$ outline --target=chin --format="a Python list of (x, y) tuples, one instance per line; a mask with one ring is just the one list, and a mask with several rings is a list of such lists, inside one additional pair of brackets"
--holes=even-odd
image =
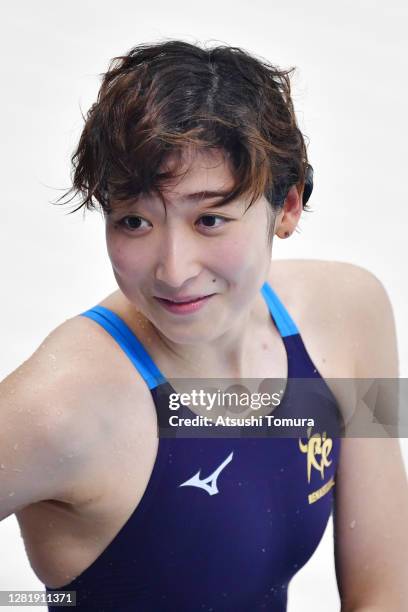
[(186, 319), (174, 322), (174, 323), (161, 320), (151, 317), (147, 312), (146, 316), (159, 332), (171, 342), (176, 344), (193, 345), (207, 343), (221, 335), (215, 331), (213, 320), (203, 321), (198, 322), (194, 321), (187, 322)]

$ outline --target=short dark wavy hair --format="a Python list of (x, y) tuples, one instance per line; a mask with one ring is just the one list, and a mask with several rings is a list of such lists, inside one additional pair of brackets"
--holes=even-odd
[(282, 207), (289, 188), (295, 184), (304, 184), (308, 161), (304, 138), (297, 124), (291, 96), (290, 77), (295, 68), (281, 69), (237, 47), (225, 46), (202, 47), (178, 40), (168, 40), (164, 42), (137, 45), (125, 55), (114, 58), (103, 77), (97, 100), (88, 111), (78, 146), (72, 157), (72, 186), (63, 198), (70, 194), (82, 196), (81, 203), (71, 213), (83, 207), (87, 209), (100, 208), (108, 215), (114, 201), (128, 199), (152, 192), (160, 193), (167, 181), (179, 176), (172, 171), (159, 172), (169, 152), (181, 156), (186, 147), (209, 148), (222, 148), (230, 159), (235, 182), (232, 190), (220, 203), (225, 203), (241, 195), (251, 195), (250, 205), (263, 194), (275, 210)]

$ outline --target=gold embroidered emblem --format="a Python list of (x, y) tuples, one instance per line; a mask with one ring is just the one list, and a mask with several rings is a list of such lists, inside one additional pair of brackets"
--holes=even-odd
[(308, 495), (308, 499), (309, 503), (310, 504), (314, 503), (330, 491), (330, 490), (335, 484), (335, 482), (332, 476), (327, 483), (324, 484), (321, 488), (316, 491), (315, 491)]
[(322, 480), (324, 477), (324, 468), (330, 466), (332, 462), (329, 458), (329, 455), (332, 449), (333, 443), (332, 439), (326, 437), (326, 431), (322, 435), (319, 433), (315, 433), (311, 435), (312, 428), (308, 427), (308, 440), (305, 444), (300, 437), (298, 441), (300, 450), (307, 455), (307, 471), (308, 483), (310, 483), (311, 473), (312, 467), (320, 472)]

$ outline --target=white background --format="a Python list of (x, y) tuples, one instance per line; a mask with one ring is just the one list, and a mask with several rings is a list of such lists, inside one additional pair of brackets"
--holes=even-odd
[[(367, 268), (382, 281), (392, 301), (397, 325), (400, 356), (400, 376), (408, 377), (407, 278), (406, 271), (408, 212), (406, 181), (407, 147), (407, 5), (404, 1), (346, 0), (340, 2), (289, 0), (175, 2), (93, 1), (28, 2), (3, 3), (0, 43), (2, 63), (1, 126), (1, 224), (0, 247), (3, 297), (1, 301), (0, 334), (2, 347), (0, 373), (1, 379), (31, 355), (45, 336), (62, 321), (90, 307), (116, 288), (105, 250), (102, 219), (96, 214), (66, 216), (67, 209), (50, 205), (69, 185), (69, 157), (77, 142), (82, 127), (81, 108), (85, 114), (97, 95), (100, 73), (106, 71), (110, 58), (126, 52), (135, 44), (177, 37), (192, 42), (212, 41), (242, 47), (283, 67), (298, 66), (293, 82), (293, 97), (301, 128), (310, 140), (309, 155), (315, 170), (315, 188), (310, 203), (315, 211), (300, 222), (301, 233), (293, 235), (290, 240), (274, 242), (274, 258), (309, 258), (348, 261)], [(339, 609), (333, 559), (331, 522), (317, 552), (291, 583), (288, 611), (325, 612)], [(0, 523), (0, 589), (42, 589), (28, 563), (14, 515)], [(408, 456), (407, 440), (401, 441), (406, 460)]]

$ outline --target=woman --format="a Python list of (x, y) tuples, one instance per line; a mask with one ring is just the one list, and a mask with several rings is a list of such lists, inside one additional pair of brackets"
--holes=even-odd
[[(286, 611), (288, 582), (314, 553), (334, 510), (336, 570), (343, 611), (403, 611), (408, 594), (406, 585), (408, 493), (397, 440), (341, 439), (341, 415), (348, 413), (350, 398), (324, 378), (394, 378), (398, 376), (395, 332), (391, 308), (383, 287), (373, 275), (355, 266), (335, 262), (270, 260), (274, 237), (288, 238), (295, 230), (312, 189), (312, 171), (290, 97), (289, 74), (232, 46), (204, 49), (179, 41), (139, 46), (114, 61), (104, 78), (97, 102), (91, 108), (74, 158), (74, 192), (84, 196), (80, 207), (100, 207), (105, 217), (108, 252), (119, 289), (95, 306), (58, 326), (31, 357), (2, 383), (2, 446), (3, 480), (2, 517), (17, 513), (31, 565), (51, 596), (55, 590), (75, 591), (81, 610), (159, 611)], [(324, 384), (329, 394), (319, 396), (313, 408), (328, 428), (303, 428), (290, 436), (214, 435), (182, 435), (171, 424), (170, 394), (178, 390), (169, 383), (170, 379), (283, 379), (277, 408), (263, 407), (263, 416), (307, 415), (303, 397), (291, 384), (300, 377)], [(184, 407), (179, 414), (185, 417), (208, 416), (208, 407)]]

